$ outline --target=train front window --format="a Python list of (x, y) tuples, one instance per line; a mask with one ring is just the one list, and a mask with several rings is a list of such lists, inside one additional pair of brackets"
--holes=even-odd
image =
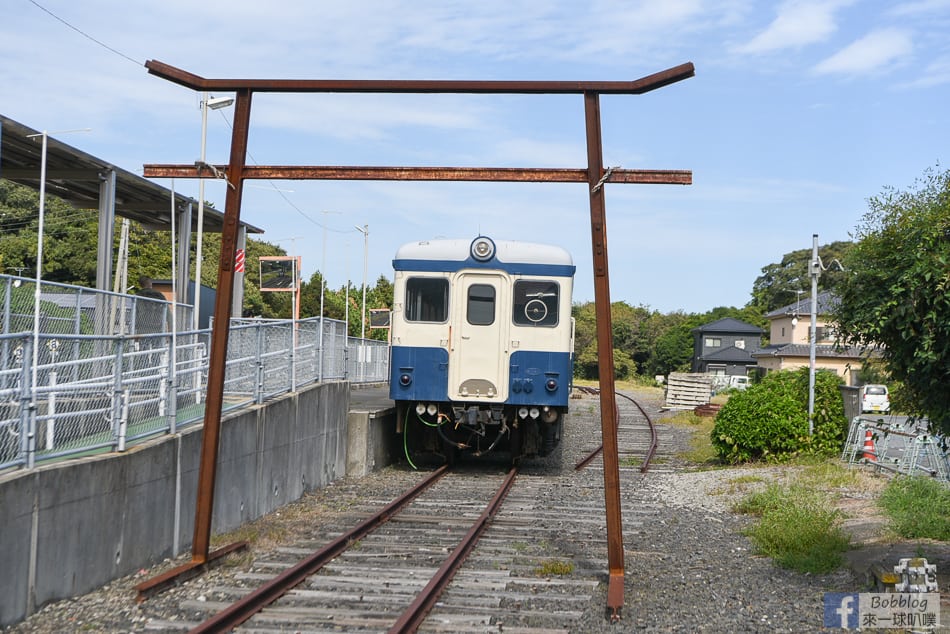
[(467, 313), (467, 319), (469, 324), (476, 325), (489, 325), (494, 322), (495, 304), (495, 288), (489, 285), (479, 284), (473, 284), (468, 288)]
[(448, 314), (448, 280), (444, 278), (431, 278), (415, 277), (407, 280), (406, 289), (406, 320), (413, 322), (445, 322)]
[(521, 280), (514, 283), (513, 298), (513, 312), (512, 317), (514, 324), (524, 326), (556, 326), (558, 322), (559, 287), (557, 282), (553, 281)]

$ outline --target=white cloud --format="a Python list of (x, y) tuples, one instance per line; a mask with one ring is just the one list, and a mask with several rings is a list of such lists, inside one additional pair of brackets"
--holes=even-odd
[(891, 8), (890, 13), (895, 16), (912, 16), (943, 12), (950, 9), (950, 0), (919, 0), (915, 1), (898, 4)]
[(783, 3), (779, 8), (777, 16), (768, 27), (747, 43), (735, 49), (741, 53), (767, 53), (789, 48), (798, 48), (826, 40), (837, 30), (835, 14), (838, 10), (850, 4), (850, 0), (841, 0), (833, 2), (792, 1)]
[(872, 32), (816, 65), (812, 71), (819, 74), (868, 74), (900, 61), (913, 51), (913, 44), (911, 34), (905, 30), (895, 29), (884, 29)]

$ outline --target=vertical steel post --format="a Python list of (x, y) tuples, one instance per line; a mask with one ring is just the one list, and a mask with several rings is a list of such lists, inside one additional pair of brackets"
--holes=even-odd
[(607, 605), (613, 620), (619, 619), (624, 600), (624, 558), (621, 514), (617, 430), (617, 408), (615, 391), (609, 285), (604, 189), (601, 179), (604, 175), (599, 102), (599, 94), (592, 92), (584, 92), (585, 112), (593, 264), (601, 414), (609, 578)]
[(227, 191), (222, 231), (210, 355), (196, 505), (195, 524), (192, 548), (192, 562), (205, 564), (208, 560), (222, 408), (234, 275), (234, 260), (239, 228), (244, 169), (246, 160), (252, 91), (243, 87), (237, 91), (229, 165), (227, 176)]

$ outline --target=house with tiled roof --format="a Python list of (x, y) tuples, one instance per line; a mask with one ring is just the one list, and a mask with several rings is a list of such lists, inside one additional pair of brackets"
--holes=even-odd
[(751, 355), (760, 348), (764, 332), (761, 328), (734, 318), (724, 318), (692, 329), (694, 340), (694, 351), (691, 371), (695, 373), (704, 373), (729, 376), (739, 375), (744, 377), (752, 367), (756, 367), (756, 359)]
[[(770, 344), (751, 355), (756, 359), (759, 370), (764, 372), (808, 367), (810, 363), (810, 343), (811, 297), (769, 312), (766, 317), (770, 322)], [(839, 345), (836, 341), (837, 334), (831, 315), (833, 308), (838, 304), (838, 298), (828, 290), (817, 295), (815, 354), (815, 368), (832, 370), (842, 377), (847, 385), (857, 385), (859, 371), (866, 353), (866, 348)]]

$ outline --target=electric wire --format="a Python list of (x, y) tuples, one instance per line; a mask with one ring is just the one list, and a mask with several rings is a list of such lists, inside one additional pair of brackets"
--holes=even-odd
[(144, 62), (138, 61), (95, 38), (85, 32), (54, 13), (34, 0), (27, 0), (32, 4), (69, 28), (98, 45), (115, 54), (139, 66), (144, 66)]

